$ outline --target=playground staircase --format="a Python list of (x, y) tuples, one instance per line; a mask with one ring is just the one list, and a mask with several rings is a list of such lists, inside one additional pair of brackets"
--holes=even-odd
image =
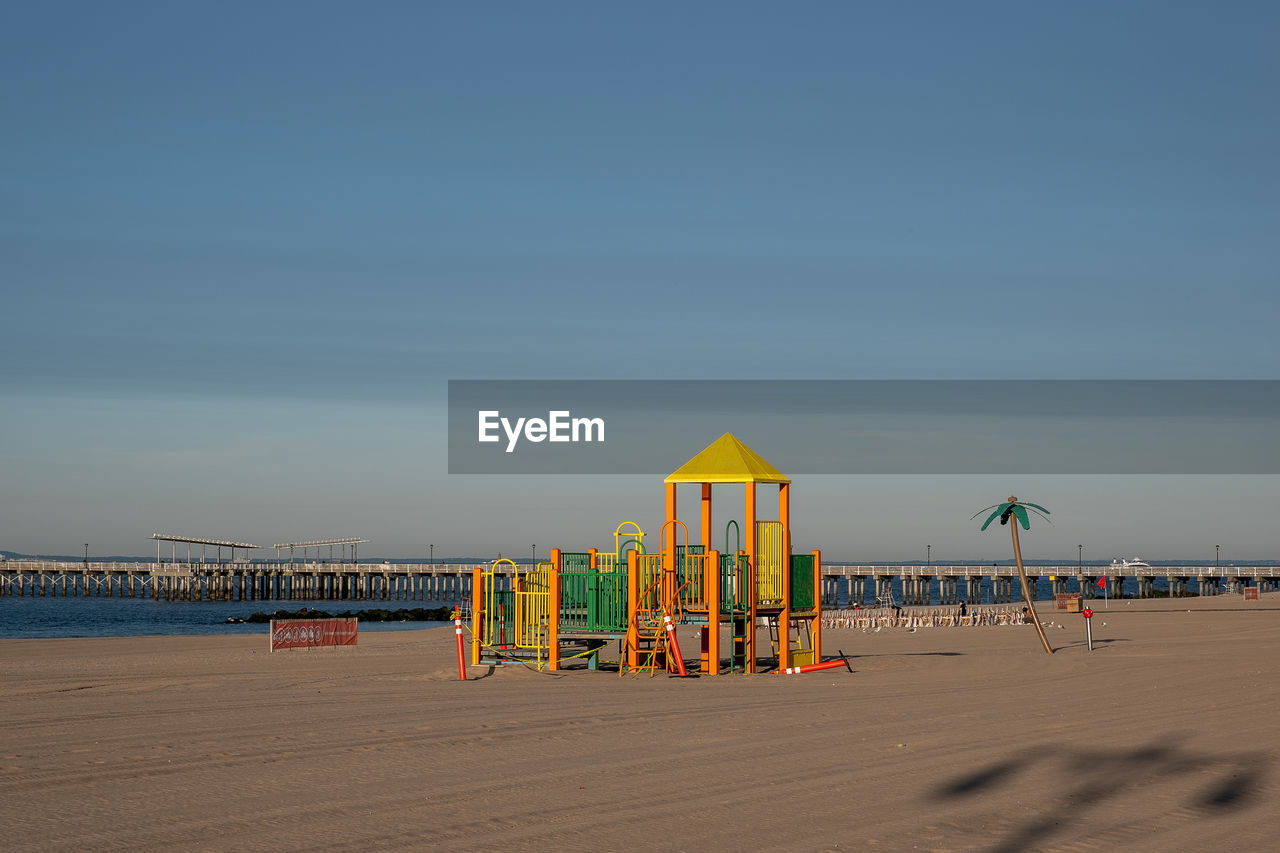
[(747, 673), (748, 669), (747, 665), (751, 650), (750, 635), (754, 628), (753, 621), (749, 612), (735, 607), (729, 614), (729, 621), (731, 633), (729, 672)]
[(637, 650), (640, 663), (636, 672), (648, 670), (651, 675), (655, 674), (659, 665), (666, 669), (666, 656), (667, 637), (663, 615), (660, 611), (642, 611), (638, 616)]
[(635, 650), (638, 661), (636, 673), (646, 669), (653, 675), (660, 666), (669, 672), (683, 670), (682, 665), (675, 661), (668, 650), (671, 642), (667, 629), (667, 617), (678, 625), (687, 616), (683, 603), (690, 599), (692, 591), (700, 587), (702, 582), (701, 575), (690, 570), (691, 559), (687, 555), (702, 554), (701, 546), (681, 546), (674, 565), (666, 564), (656, 555), (643, 555), (640, 569), (642, 578), (636, 615)]
[[(635, 674), (647, 669), (652, 676), (660, 665), (668, 669), (667, 640), (665, 616), (671, 612), (671, 607), (677, 597), (673, 577), (668, 577), (669, 573), (663, 570), (660, 562), (652, 560), (640, 592), (640, 605), (636, 611), (635, 649), (638, 662)], [(620, 666), (619, 674), (626, 670)]]

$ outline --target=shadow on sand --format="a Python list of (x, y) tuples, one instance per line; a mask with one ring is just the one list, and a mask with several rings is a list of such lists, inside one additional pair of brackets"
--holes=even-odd
[(946, 657), (963, 656), (967, 653), (949, 651), (935, 651), (931, 652), (910, 652), (888, 653), (866, 654), (850, 654), (846, 656), (850, 659), (865, 658), (869, 659), (885, 657), (893, 658), (900, 657), (927, 656), (941, 656)]
[(960, 800), (984, 794), (1008, 793), (1015, 790), (1022, 776), (1031, 772), (1053, 772), (1076, 780), (1041, 814), (1028, 814), (991, 848), (991, 853), (1003, 853), (1040, 848), (1057, 830), (1061, 818), (1059, 806), (1062, 800), (1070, 801), (1076, 818), (1086, 818), (1090, 808), (1128, 790), (1151, 785), (1153, 779), (1205, 776), (1206, 784), (1193, 794), (1185, 806), (1210, 814), (1225, 814), (1244, 807), (1258, 794), (1270, 761), (1263, 756), (1246, 753), (1199, 753), (1157, 743), (1128, 750), (1064, 749), (1054, 746), (1035, 748), (1033, 757), (1004, 759), (945, 782), (928, 795), (934, 801)]

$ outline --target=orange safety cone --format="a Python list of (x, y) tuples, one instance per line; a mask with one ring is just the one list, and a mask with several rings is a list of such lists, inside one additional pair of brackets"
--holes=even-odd
[(777, 671), (781, 674), (797, 674), (834, 669), (844, 666), (851, 673), (852, 669), (847, 660), (843, 656), (839, 659), (825, 662), (787, 668), (783, 670)]
[(460, 609), (455, 607), (454, 618), (459, 674), (459, 680), (463, 681), (467, 680), (463, 638), (463, 630)]
[(684, 664), (676, 635), (674, 623), (669, 615), (664, 614), (664, 621), (670, 647), (673, 652), (678, 671), (679, 676), (686, 677), (687, 675), (686, 669)]

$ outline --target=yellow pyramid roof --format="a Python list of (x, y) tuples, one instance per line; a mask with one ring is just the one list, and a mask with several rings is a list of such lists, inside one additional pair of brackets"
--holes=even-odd
[(667, 477), (664, 483), (790, 483), (789, 479), (731, 433), (726, 433)]

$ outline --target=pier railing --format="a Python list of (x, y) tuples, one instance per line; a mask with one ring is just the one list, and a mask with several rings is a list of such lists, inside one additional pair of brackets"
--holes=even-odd
[(123, 562), (0, 560), (0, 595), (134, 597), (191, 601), (314, 600), (354, 600), (468, 602), (473, 564), (407, 563), (275, 562)]
[[(468, 604), (474, 563), (354, 563), (318, 561), (242, 562), (127, 562), (0, 560), (0, 595), (138, 597), (185, 601), (320, 600), (426, 601)], [(879, 600), (894, 587), (902, 604), (991, 600), (998, 602), (1017, 599), (1013, 565), (823, 565), (821, 595), (823, 602)], [(1051, 584), (1053, 594), (1069, 591), (1068, 583), (1086, 595), (1122, 595), (1127, 585), (1141, 597), (1163, 594), (1154, 584), (1162, 580), (1171, 595), (1191, 594), (1189, 582), (1195, 580), (1199, 594), (1215, 594), (1252, 580), (1263, 591), (1280, 587), (1280, 566), (1177, 566), (1060, 565), (1025, 567), (1030, 579)], [(517, 567), (505, 562), (485, 568), (509, 577)], [(1104, 578), (1103, 592), (1095, 583)]]
[[(48, 572), (129, 573), (178, 574), (200, 572), (356, 572), (374, 574), (453, 574), (471, 572), (479, 563), (356, 563), (331, 561), (227, 562), (201, 561), (124, 562), (21, 560), (0, 560), (0, 572), (39, 571)], [(1095, 565), (1024, 566), (1029, 577), (1069, 576), (1098, 577), (1214, 577), (1233, 578), (1280, 577), (1280, 566), (1207, 566), (1185, 565), (1117, 566)], [(831, 564), (823, 562), (823, 574), (830, 576), (892, 576), (927, 577), (1005, 576), (1017, 573), (1013, 565), (919, 565)], [(512, 564), (502, 563), (495, 568), (498, 573), (511, 574)], [(519, 571), (527, 571), (529, 566), (521, 565)]]
[[(1060, 565), (1056, 566), (1023, 566), (1028, 577), (1047, 578), (1052, 576), (1098, 578), (1103, 577), (1206, 578), (1250, 579), (1257, 577), (1280, 577), (1280, 566), (1137, 566), (1086, 565), (1080, 566)], [(911, 577), (1006, 577), (1017, 573), (1014, 565), (918, 565), (914, 566), (892, 565), (831, 565), (824, 562), (823, 575), (832, 577), (851, 576), (869, 577), (876, 576)]]

